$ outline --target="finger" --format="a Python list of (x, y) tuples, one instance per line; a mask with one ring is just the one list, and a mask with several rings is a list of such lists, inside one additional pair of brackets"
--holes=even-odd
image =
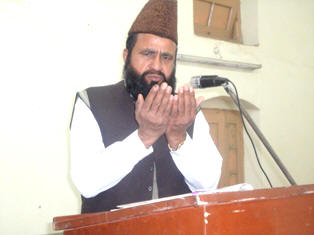
[(179, 88), (178, 97), (178, 111), (177, 115), (181, 115), (180, 116), (184, 115), (184, 100), (185, 102), (184, 97), (184, 88), (182, 87)]
[(159, 106), (163, 105), (162, 104), (162, 101), (165, 95), (165, 93), (167, 88), (167, 84), (166, 83), (162, 83), (161, 86), (160, 86), (158, 91), (152, 102), (150, 110), (155, 113), (157, 113), (159, 108)]
[(165, 89), (165, 93), (161, 102), (161, 106), (160, 104), (158, 112), (160, 112), (164, 114), (169, 115), (169, 109), (168, 105), (169, 107), (169, 104), (171, 109), (170, 100), (171, 96), (172, 98), (171, 91), (172, 93), (172, 88), (171, 86), (167, 86), (166, 91)]
[(197, 103), (195, 97), (195, 92), (193, 88), (192, 87), (188, 88), (190, 89), (191, 99), (191, 110), (190, 108), (191, 115), (195, 115), (195, 111), (197, 107)]
[(174, 97), (171, 93), (169, 99), (167, 106), (167, 107), (164, 112), (164, 115), (168, 118), (171, 116), (173, 104)]
[(175, 118), (177, 116), (178, 112), (178, 95), (174, 95), (172, 99), (172, 105), (171, 110), (170, 114), (171, 112), (171, 117)]
[(195, 108), (192, 107), (193, 103), (192, 103), (194, 99), (194, 96), (192, 99), (192, 92), (189, 86), (185, 85), (184, 88), (184, 92), (185, 108), (185, 115), (190, 115), (193, 108), (193, 112)]
[(146, 111), (150, 110), (153, 102), (158, 92), (159, 88), (159, 86), (158, 85), (154, 85), (150, 90), (147, 96), (146, 95), (145, 101), (143, 105), (143, 109)]
[(144, 103), (144, 99), (142, 94), (139, 94), (136, 102), (135, 108), (135, 112), (139, 112), (142, 108)]

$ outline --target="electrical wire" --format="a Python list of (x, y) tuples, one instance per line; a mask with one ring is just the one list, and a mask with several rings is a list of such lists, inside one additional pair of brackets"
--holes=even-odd
[(231, 83), (233, 87), (235, 90), (238, 106), (240, 113), (241, 118), (245, 131), (248, 136), (254, 150), (255, 155), (259, 166), (261, 170), (266, 178), (271, 188), (273, 188), (273, 186), (268, 176), (263, 168), (256, 150), (256, 148), (252, 139), (247, 129), (243, 116), (242, 108), (241, 107), (239, 98), (238, 94), (237, 89), (234, 83), (228, 79), (227, 80), (226, 78), (227, 82)]

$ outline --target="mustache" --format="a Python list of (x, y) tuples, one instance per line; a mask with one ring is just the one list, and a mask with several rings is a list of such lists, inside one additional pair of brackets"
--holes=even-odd
[(164, 82), (166, 82), (166, 77), (164, 73), (160, 71), (152, 69), (151, 70), (145, 71), (141, 76), (141, 78), (143, 78), (147, 75), (151, 75), (153, 74), (161, 76)]

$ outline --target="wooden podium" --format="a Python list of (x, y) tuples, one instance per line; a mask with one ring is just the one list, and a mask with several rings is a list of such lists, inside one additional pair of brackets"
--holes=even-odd
[(69, 216), (55, 217), (53, 223), (55, 230), (64, 230), (64, 234), (69, 235), (104, 235), (108, 234), (113, 235), (162, 235), (166, 234), (177, 235), (205, 235), (210, 234), (229, 235), (244, 234), (257, 235), (272, 235), (270, 234), (287, 235), (294, 234), (310, 235), (314, 235), (314, 185), (302, 185), (283, 188), (266, 189), (232, 192), (225, 192), (190, 195), (185, 195), (156, 202), (144, 204), (108, 212), (86, 214)]

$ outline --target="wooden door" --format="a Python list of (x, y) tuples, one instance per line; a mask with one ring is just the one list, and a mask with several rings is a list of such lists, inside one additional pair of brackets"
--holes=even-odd
[(243, 157), (244, 153), (243, 148), (243, 127), (239, 111), (230, 110), (212, 109), (202, 109), (207, 121), (210, 126), (210, 133), (219, 151), (223, 158), (222, 172), (221, 177), (219, 184), (219, 188), (227, 186), (234, 185), (239, 183), (243, 183), (244, 179), (244, 164)]

